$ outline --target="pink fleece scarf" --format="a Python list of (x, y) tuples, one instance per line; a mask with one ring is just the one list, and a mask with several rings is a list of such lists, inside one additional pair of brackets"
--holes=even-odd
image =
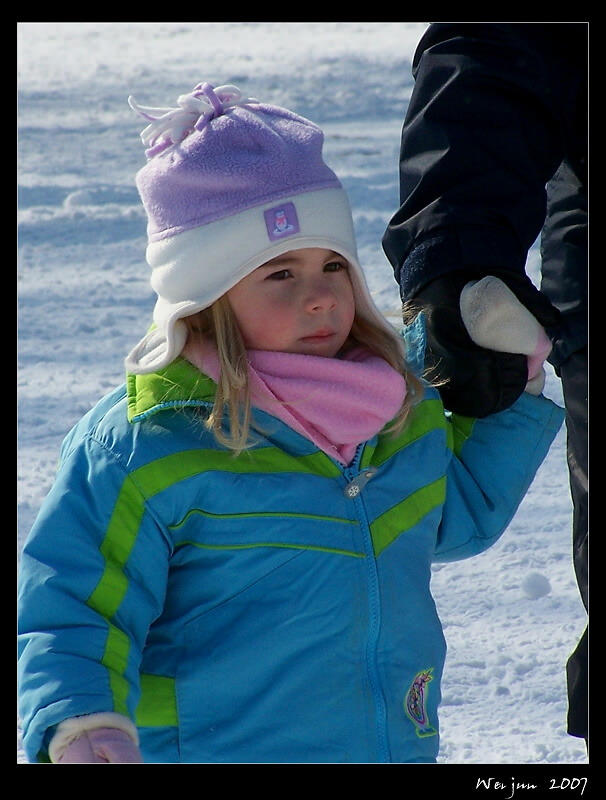
[[(405, 379), (384, 360), (365, 348), (357, 347), (346, 353), (343, 358), (328, 358), (316, 356), (254, 350), (247, 350), (252, 405), (278, 418), (313, 442), (327, 454), (345, 464), (350, 464), (358, 445), (378, 433), (399, 411), (406, 393)], [(190, 339), (181, 354), (202, 372), (217, 382), (220, 370), (216, 349), (209, 345), (203, 349)]]

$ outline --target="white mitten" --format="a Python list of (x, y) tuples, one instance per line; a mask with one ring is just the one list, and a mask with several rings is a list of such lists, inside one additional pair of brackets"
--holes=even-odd
[(528, 356), (529, 380), (524, 390), (536, 396), (542, 393), (545, 381), (544, 362), (551, 350), (551, 343), (544, 329), (532, 314), (517, 298), (504, 282), (493, 276), (487, 276), (479, 281), (471, 281), (463, 288), (460, 298), (460, 308), (463, 321), (471, 339), (478, 345), (487, 349), (503, 352), (524, 354)]

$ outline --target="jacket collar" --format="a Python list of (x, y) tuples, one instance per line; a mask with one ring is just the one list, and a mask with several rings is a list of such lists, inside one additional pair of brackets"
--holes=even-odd
[[(126, 384), (129, 423), (138, 423), (164, 410), (184, 408), (210, 408), (214, 402), (216, 390), (216, 383), (188, 361), (180, 357), (163, 369), (149, 374), (137, 374), (127, 373)], [(297, 456), (309, 456), (321, 453), (313, 442), (290, 428), (284, 423), (267, 413), (258, 409), (254, 409), (251, 425), (257, 428), (266, 443), (279, 447), (287, 452)], [(332, 463), (331, 473), (339, 468), (327, 457), (325, 458)], [(322, 453), (322, 460), (326, 456)]]
[(126, 382), (128, 406), (128, 418), (131, 423), (138, 422), (162, 410), (175, 408), (211, 406), (214, 401), (216, 386), (212, 379), (200, 373), (198, 369), (183, 358), (178, 358), (166, 367), (152, 374), (127, 374)]

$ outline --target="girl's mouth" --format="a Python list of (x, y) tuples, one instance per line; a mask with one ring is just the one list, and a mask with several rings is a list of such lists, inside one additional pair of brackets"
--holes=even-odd
[(333, 331), (328, 329), (321, 329), (308, 336), (302, 337), (302, 341), (313, 344), (314, 343), (323, 343), (329, 340), (335, 335)]

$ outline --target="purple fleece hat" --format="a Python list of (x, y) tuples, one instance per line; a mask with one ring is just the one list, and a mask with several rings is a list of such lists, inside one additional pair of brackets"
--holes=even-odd
[(126, 358), (127, 371), (138, 373), (152, 372), (165, 366), (181, 353), (187, 334), (182, 318), (206, 308), (257, 267), (286, 251), (310, 247), (322, 247), (339, 253), (349, 260), (358, 310), (369, 316), (377, 317), (358, 259), (349, 202), (338, 178), (322, 159), (323, 133), (317, 125), (287, 110), (244, 97), (235, 86), (213, 87), (206, 83), (197, 85), (192, 93), (178, 98), (178, 109), (142, 108), (129, 97), (130, 106), (151, 123), (141, 134), (149, 162), (137, 173), (136, 181), (148, 218), (147, 260), (152, 269), (151, 283), (158, 296), (154, 312), (155, 327)]
[[(147, 232), (150, 242), (158, 241), (190, 229), (231, 216), (246, 209), (308, 191), (342, 187), (336, 175), (322, 160), (323, 133), (315, 124), (284, 109), (237, 98), (235, 87), (224, 87), (219, 96), (223, 104), (214, 117), (196, 123), (194, 130), (162, 157), (152, 157), (137, 176), (136, 181), (149, 220)], [(197, 87), (189, 98), (217, 98), (216, 92), (207, 85)], [(165, 139), (155, 146), (156, 155), (173, 143)], [(247, 105), (229, 105), (236, 100)]]

